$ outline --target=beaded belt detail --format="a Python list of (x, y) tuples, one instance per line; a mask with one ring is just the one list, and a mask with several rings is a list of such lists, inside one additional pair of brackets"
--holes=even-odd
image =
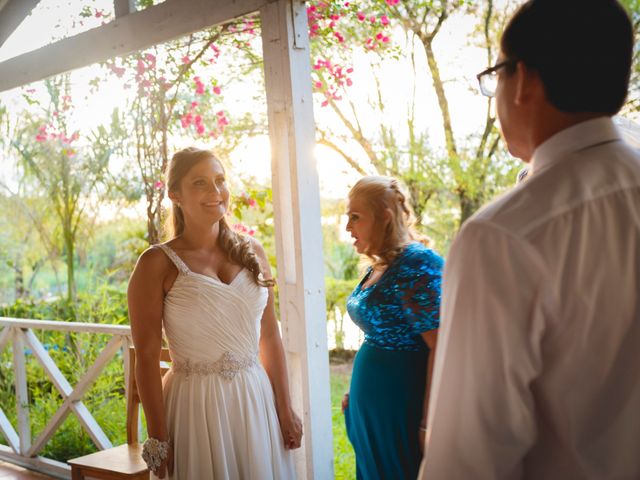
[(208, 375), (215, 374), (219, 375), (230, 382), (239, 372), (257, 364), (256, 356), (242, 356), (230, 351), (226, 351), (216, 362), (205, 361), (193, 362), (189, 360), (183, 361), (174, 361), (172, 367), (172, 372), (183, 374), (187, 377), (191, 375)]

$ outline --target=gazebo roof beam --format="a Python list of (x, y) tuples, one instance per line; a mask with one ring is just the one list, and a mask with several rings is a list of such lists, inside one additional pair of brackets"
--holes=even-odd
[(115, 17), (119, 18), (134, 12), (136, 11), (135, 4), (135, 0), (113, 0)]
[(5, 42), (39, 2), (41, 0), (0, 0), (0, 46), (2, 46)]
[(117, 56), (126, 54), (216, 25), (223, 23), (258, 10), (274, 0), (166, 0), (164, 3), (125, 15), (107, 24), (48, 45), (34, 51), (23, 54), (0, 63), (0, 91), (4, 91), (75, 69), (84, 67)]

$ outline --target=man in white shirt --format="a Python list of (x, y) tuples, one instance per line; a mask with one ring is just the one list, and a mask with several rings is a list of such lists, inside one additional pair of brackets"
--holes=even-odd
[(466, 221), (451, 248), (444, 275), (440, 334), (432, 389), (425, 456), (419, 479), (435, 480), (514, 479), (640, 479), (640, 156), (621, 139), (610, 117), (622, 107), (627, 93), (632, 53), (632, 30), (628, 16), (615, 0), (530, 0), (518, 10), (504, 31), (497, 65), (478, 75), (484, 94), (496, 97), (496, 109), (505, 141), (511, 153), (531, 165), (525, 181)]

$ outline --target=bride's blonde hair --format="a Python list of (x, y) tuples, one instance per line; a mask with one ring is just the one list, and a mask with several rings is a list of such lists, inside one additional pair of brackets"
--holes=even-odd
[[(259, 285), (269, 287), (275, 285), (275, 281), (271, 279), (265, 279), (257, 256), (253, 249), (250, 239), (234, 231), (229, 225), (225, 215), (219, 220), (219, 228), (218, 245), (227, 256), (229, 260), (249, 270), (252, 274), (255, 282)], [(180, 191), (180, 183), (193, 166), (205, 159), (214, 159), (225, 170), (224, 166), (212, 151), (200, 149), (193, 147), (189, 147), (175, 153), (168, 164), (166, 174), (166, 183), (168, 191)], [(166, 236), (170, 239), (179, 236), (183, 233), (185, 226), (183, 211), (173, 203), (165, 225)]]
[[(349, 200), (360, 199), (374, 216), (374, 225), (372, 231), (377, 234), (372, 243), (372, 248), (365, 252), (374, 265), (389, 265), (402, 251), (405, 246), (412, 241), (417, 241), (427, 246), (431, 243), (426, 236), (420, 234), (414, 227), (415, 217), (404, 192), (398, 180), (392, 177), (382, 176), (367, 176), (360, 179), (351, 189), (348, 195)], [(385, 228), (385, 211), (389, 211), (390, 219)]]

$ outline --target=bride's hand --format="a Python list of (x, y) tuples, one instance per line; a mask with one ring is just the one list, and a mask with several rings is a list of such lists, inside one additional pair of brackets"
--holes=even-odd
[(163, 479), (165, 478), (165, 474), (168, 473), (168, 477), (173, 475), (173, 466), (174, 468), (173, 462), (174, 458), (173, 453), (173, 449), (171, 445), (169, 446), (167, 457), (161, 464), (158, 469), (153, 472), (158, 478)]
[(278, 414), (279, 421), (284, 443), (286, 449), (296, 449), (300, 447), (303, 433), (302, 423), (299, 417), (290, 408), (288, 411)]

